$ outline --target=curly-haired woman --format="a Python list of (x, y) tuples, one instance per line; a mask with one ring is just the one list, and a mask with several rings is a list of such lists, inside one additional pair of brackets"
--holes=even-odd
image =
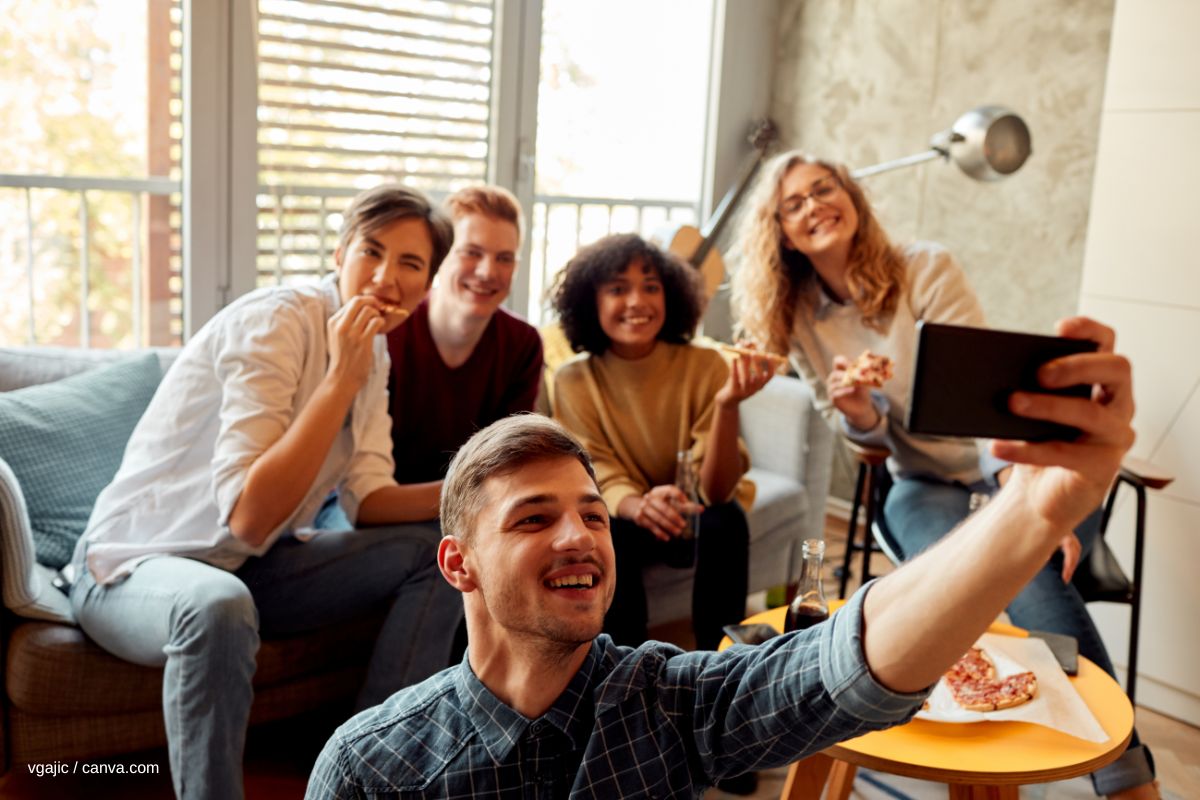
[[(744, 510), (753, 499), (754, 485), (742, 477), (749, 467), (748, 456), (738, 437), (738, 404), (761, 389), (772, 375), (767, 358), (740, 356), (730, 369), (717, 351), (689, 343), (705, 304), (697, 272), (636, 235), (615, 235), (584, 248), (568, 263), (556, 286), (553, 303), (572, 348), (585, 354), (563, 365), (555, 375), (555, 416), (582, 440), (594, 460), (599, 485), (611, 514), (617, 565), (616, 593), (604, 627), (619, 644), (638, 644), (646, 639), (647, 599), (640, 572), (645, 564), (659, 562), (696, 567), (693, 597), (693, 628), (699, 649), (715, 649), (722, 636), (721, 627), (743, 618), (747, 582), (748, 532)], [(697, 469), (701, 508), (694, 507), (674, 482), (677, 452), (690, 451)], [(688, 539), (687, 513), (699, 513), (698, 536)]]
[[(792, 151), (776, 157), (765, 168), (739, 232), (740, 265), (734, 279), (734, 300), (739, 329), (770, 352), (785, 355), (815, 393), (818, 407), (854, 442), (885, 445), (893, 451), (888, 466), (894, 480), (882, 513), (906, 558), (911, 558), (941, 538), (968, 515), (971, 494), (991, 495), (1007, 478), (1012, 466), (975, 441), (913, 435), (904, 427), (917, 320), (983, 327), (985, 314), (960, 267), (943, 247), (923, 241), (903, 247), (893, 245), (876, 219), (864, 193), (843, 166)], [(1061, 554), (1048, 562), (1007, 609), (1014, 622), (1023, 627), (1057, 632), (1077, 637), (1081, 653), (1113, 675), (1111, 661), (1082, 599), (1068, 579), (1098, 531), (1098, 511), (1062, 540)], [(1155, 797), (1152, 762), (1135, 735), (1130, 747), (1118, 761), (1092, 775), (1097, 793), (1123, 797)], [(845, 379), (850, 358), (865, 350), (891, 357), (895, 375), (879, 389)]]

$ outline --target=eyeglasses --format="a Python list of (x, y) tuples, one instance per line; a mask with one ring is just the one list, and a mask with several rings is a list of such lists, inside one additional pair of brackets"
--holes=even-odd
[(777, 213), (780, 218), (793, 219), (801, 215), (807, 207), (809, 199), (822, 204), (828, 204), (841, 186), (840, 182), (835, 175), (828, 175), (813, 183), (808, 193), (801, 193), (792, 195), (785, 199)]

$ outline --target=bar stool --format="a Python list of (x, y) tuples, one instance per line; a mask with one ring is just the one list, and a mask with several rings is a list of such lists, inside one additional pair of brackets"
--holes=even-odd
[[(854, 552), (862, 552), (861, 566), (862, 584), (870, 579), (870, 557), (873, 552), (884, 552), (876, 543), (871, 531), (883, 497), (890, 486), (890, 477), (886, 472), (886, 460), (891, 454), (889, 448), (865, 445), (844, 439), (847, 448), (858, 463), (856, 485), (848, 525), (846, 547), (840, 571), (839, 597), (845, 598)], [(859, 509), (865, 508), (862, 542), (857, 541)]]

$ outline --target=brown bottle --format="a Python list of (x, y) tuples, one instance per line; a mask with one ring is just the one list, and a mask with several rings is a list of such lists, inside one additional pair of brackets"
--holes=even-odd
[(822, 563), (825, 546), (825, 541), (817, 539), (809, 539), (802, 542), (803, 565), (799, 591), (789, 606), (786, 614), (784, 632), (803, 630), (825, 621), (829, 616), (829, 610), (823, 589), (822, 574)]

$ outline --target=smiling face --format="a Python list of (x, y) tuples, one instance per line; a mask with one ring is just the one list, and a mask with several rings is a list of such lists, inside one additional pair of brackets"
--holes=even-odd
[(800, 163), (790, 169), (781, 180), (777, 210), (786, 245), (815, 260), (830, 255), (848, 256), (859, 222), (859, 217), (849, 193), (842, 187), (835, 174), (823, 165), (814, 163)]
[(442, 266), (434, 293), (437, 303), (447, 303), (452, 310), (468, 318), (490, 318), (508, 296), (517, 263), (517, 255), (520, 243), (518, 228), (510, 222), (480, 213), (472, 213), (460, 217), (455, 223), (454, 245)]
[[(371, 295), (411, 313), (428, 293), (433, 246), (428, 224), (424, 219), (413, 217), (402, 219), (368, 233), (361, 230), (354, 233), (344, 248), (340, 246), (335, 253), (340, 297), (343, 303), (358, 295)], [(385, 314), (385, 327), (380, 333), (385, 334), (399, 326), (407, 316), (403, 314)]]
[(622, 358), (633, 359), (644, 357), (652, 351), (665, 321), (666, 312), (663, 282), (658, 273), (643, 264), (640, 259), (634, 259), (617, 276), (598, 285), (596, 297), (598, 322), (610, 341), (610, 348), (614, 354)]
[(477, 593), (500, 637), (531, 639), (556, 647), (573, 648), (598, 636), (615, 588), (615, 565), (608, 514), (595, 484), (577, 458), (567, 456), (526, 463), (509, 472), (488, 478), (483, 484), (485, 499), (472, 527), (469, 543), (461, 543), (463, 590)]

